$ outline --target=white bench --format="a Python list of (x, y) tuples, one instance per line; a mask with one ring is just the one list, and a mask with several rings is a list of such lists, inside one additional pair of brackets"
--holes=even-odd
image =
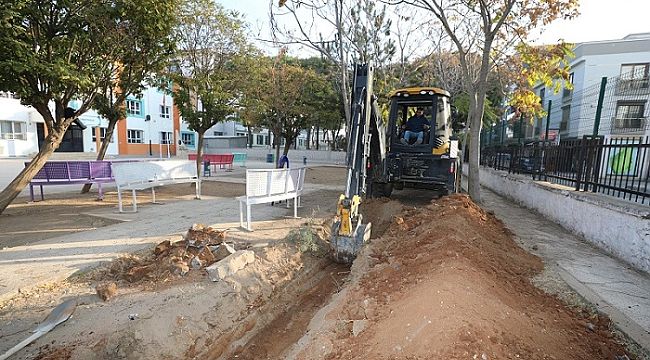
[(171, 184), (184, 183), (196, 183), (196, 198), (200, 200), (200, 180), (197, 175), (196, 163), (193, 161), (175, 161), (146, 161), (130, 163), (114, 163), (112, 167), (113, 176), (117, 185), (118, 197), (118, 204), (119, 212), (123, 212), (122, 201), (122, 191), (129, 190), (132, 192), (133, 204), (133, 212), (137, 212), (136, 190), (142, 190), (151, 188), (152, 194), (152, 202), (156, 204), (155, 195), (155, 187)]
[[(246, 170), (246, 195), (238, 198), (240, 206), (240, 225), (251, 232), (251, 205), (274, 202), (293, 199), (294, 215), (297, 219), (297, 210), (303, 190), (306, 167), (298, 168), (276, 169), (250, 169)], [(244, 204), (246, 207), (246, 227), (244, 224)]]

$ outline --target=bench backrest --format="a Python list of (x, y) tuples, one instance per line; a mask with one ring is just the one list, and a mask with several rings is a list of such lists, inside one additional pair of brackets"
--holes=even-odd
[(126, 163), (114, 163), (112, 166), (113, 175), (118, 186), (126, 186), (132, 184), (136, 184), (148, 182), (181, 179), (192, 179), (197, 178), (197, 172), (196, 165), (193, 161), (177, 160), (171, 160), (167, 161), (146, 161)]
[[(234, 158), (234, 154), (203, 154), (203, 161), (209, 161), (212, 163), (217, 163), (215, 164), (224, 163), (232, 163)], [(189, 160), (193, 160), (195, 161), (197, 157), (197, 154), (188, 154), (188, 158)]]
[[(47, 161), (44, 165), (34, 177), (33, 180), (75, 180), (98, 179), (112, 179), (111, 165), (111, 161)], [(25, 162), (25, 166), (28, 166), (30, 162)]]
[(269, 196), (296, 192), (300, 192), (303, 190), (306, 167), (300, 167), (298, 168), (276, 169), (248, 169), (246, 172), (246, 197)]
[(233, 153), (233, 161), (236, 162), (242, 162), (247, 160), (247, 153)]

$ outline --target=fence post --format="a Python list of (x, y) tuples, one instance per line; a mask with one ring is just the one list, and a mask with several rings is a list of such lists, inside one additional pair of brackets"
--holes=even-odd
[(547, 181), (548, 179), (546, 175), (546, 168), (545, 164), (546, 160), (546, 145), (549, 140), (548, 140), (550, 124), (551, 110), (552, 104), (552, 100), (549, 100), (548, 102), (545, 129), (545, 134), (544, 141), (542, 144), (542, 154), (540, 162), (540, 175), (539, 179), (541, 180), (542, 166), (543, 165), (544, 180)]
[(604, 100), (605, 91), (607, 83), (607, 77), (602, 77), (601, 82), (599, 96), (597, 104), (595, 119), (593, 131), (592, 136), (598, 136), (601, 117), (603, 104)]

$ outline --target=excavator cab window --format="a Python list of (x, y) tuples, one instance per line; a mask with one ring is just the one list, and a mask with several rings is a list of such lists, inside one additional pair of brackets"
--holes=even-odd
[[(407, 124), (410, 119), (418, 117), (418, 110), (422, 109), (422, 115), (426, 120), (426, 125), (423, 130), (423, 135), (421, 144), (425, 145), (430, 143), (430, 138), (431, 130), (435, 128), (436, 123), (435, 122), (436, 117), (434, 113), (434, 108), (431, 101), (418, 101), (414, 102), (398, 102), (393, 110), (393, 118), (396, 120), (390, 124), (393, 128), (391, 133), (393, 134), (391, 141), (397, 144), (405, 144), (401, 139), (405, 139), (405, 135), (407, 128)], [(418, 138), (411, 136), (407, 142), (410, 145), (417, 145), (416, 143)], [(419, 121), (421, 126), (422, 120), (415, 120), (412, 121), (417, 124)], [(418, 125), (415, 125), (417, 131), (420, 129)]]

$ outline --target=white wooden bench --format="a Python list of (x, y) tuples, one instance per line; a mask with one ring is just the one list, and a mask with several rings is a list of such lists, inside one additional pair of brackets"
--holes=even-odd
[[(300, 196), (302, 195), (305, 176), (305, 167), (298, 168), (276, 169), (250, 169), (246, 170), (246, 195), (238, 198), (240, 206), (240, 225), (246, 229), (252, 232), (251, 221), (251, 205), (266, 203), (276, 202), (293, 199), (294, 215), (297, 219), (297, 208), (300, 203)], [(246, 226), (244, 226), (244, 204), (246, 208)]]
[(118, 192), (118, 204), (119, 212), (123, 212), (122, 201), (122, 192), (130, 190), (132, 192), (133, 204), (133, 212), (137, 212), (136, 190), (152, 189), (152, 202), (155, 203), (155, 187), (172, 184), (185, 183), (195, 183), (196, 194), (196, 198), (200, 200), (200, 180), (197, 175), (196, 163), (193, 161), (174, 161), (146, 161), (131, 163), (113, 163), (112, 170)]

